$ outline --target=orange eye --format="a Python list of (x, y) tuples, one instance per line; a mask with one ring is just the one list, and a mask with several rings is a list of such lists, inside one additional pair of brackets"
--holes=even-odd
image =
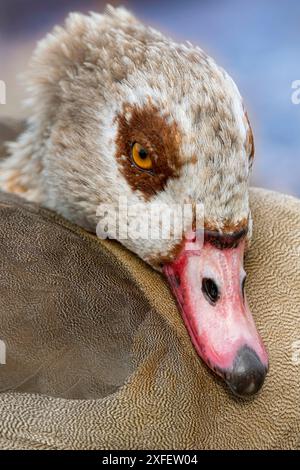
[(132, 151), (132, 158), (134, 163), (140, 168), (144, 170), (151, 170), (153, 165), (152, 160), (147, 149), (146, 149), (138, 143), (137, 142), (133, 144)]

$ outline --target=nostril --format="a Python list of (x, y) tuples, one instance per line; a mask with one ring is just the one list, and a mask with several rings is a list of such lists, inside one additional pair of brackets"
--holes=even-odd
[(243, 278), (241, 289), (242, 287), (242, 295), (244, 299), (245, 297), (245, 290), (246, 276)]
[(220, 296), (218, 287), (214, 281), (212, 279), (208, 278), (203, 278), (202, 283), (202, 291), (206, 299), (211, 305), (215, 305), (218, 300)]

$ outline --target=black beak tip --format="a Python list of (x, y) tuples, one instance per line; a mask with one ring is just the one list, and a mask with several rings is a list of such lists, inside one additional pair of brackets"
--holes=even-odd
[(245, 398), (255, 395), (261, 388), (264, 382), (268, 369), (260, 360), (255, 351), (247, 346), (245, 346), (239, 350), (235, 359), (232, 371), (228, 375), (227, 373), (226, 381), (232, 392), (237, 396)]

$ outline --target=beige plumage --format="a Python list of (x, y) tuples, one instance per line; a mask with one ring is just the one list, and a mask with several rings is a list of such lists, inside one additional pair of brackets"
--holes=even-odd
[[(119, 195), (127, 195), (131, 203), (144, 202), (142, 193), (132, 190), (120, 172), (115, 158), (117, 129), (115, 119), (122, 112), (125, 103), (143, 108), (149, 99), (167, 121), (176, 122), (180, 136), (179, 154), (182, 161), (194, 157), (194, 162), (182, 166), (180, 177), (169, 181), (165, 189), (150, 201), (170, 203), (185, 201), (204, 202), (208, 223), (221, 229), (224, 224), (237, 225), (249, 215), (248, 192), (249, 158), (251, 151), (247, 146), (247, 136), (249, 129), (238, 90), (228, 75), (200, 49), (189, 44), (177, 44), (153, 29), (145, 26), (124, 9), (108, 7), (105, 14), (85, 16), (71, 13), (64, 28), (57, 28), (40, 42), (33, 56), (27, 78), (28, 90), (27, 106), (30, 114), (28, 129), (17, 142), (10, 146), (11, 157), (1, 166), (1, 187), (57, 211), (69, 219), (93, 231), (97, 225), (96, 211), (100, 202), (117, 203)], [(157, 243), (144, 244), (143, 249), (128, 241), (129, 248), (145, 259), (157, 253)], [(172, 248), (170, 243), (158, 249), (165, 254)]]

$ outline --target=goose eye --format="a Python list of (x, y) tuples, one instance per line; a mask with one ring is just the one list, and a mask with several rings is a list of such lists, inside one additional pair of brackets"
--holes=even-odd
[(140, 168), (144, 170), (151, 170), (153, 165), (152, 160), (150, 156), (148, 151), (138, 143), (137, 142), (133, 144), (132, 151), (132, 159), (135, 164)]

